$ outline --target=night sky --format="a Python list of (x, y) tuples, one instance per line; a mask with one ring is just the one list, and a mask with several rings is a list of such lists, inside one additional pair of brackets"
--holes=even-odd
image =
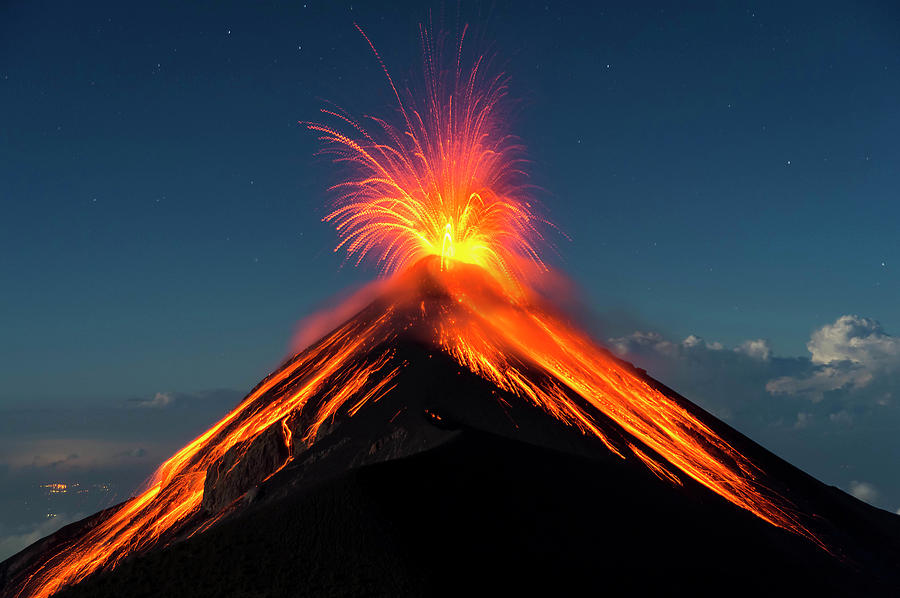
[[(550, 219), (562, 230), (547, 258), (575, 283), (586, 324), (601, 341), (778, 454), (818, 477), (892, 512), (900, 507), (900, 436), (900, 247), (898, 240), (900, 169), (900, 9), (896, 3), (695, 3), (687, 10), (649, 3), (464, 2), (458, 12), (456, 3), (310, 3), (5, 3), (0, 11), (0, 331), (0, 559), (52, 528), (125, 496), (173, 450), (207, 427), (284, 358), (299, 320), (377, 274), (371, 267), (357, 268), (332, 251), (337, 236), (321, 219), (336, 172), (300, 121), (318, 119), (327, 100), (354, 114), (392, 114), (390, 88), (354, 21), (366, 30), (398, 82), (421, 68), (416, 26), (431, 12), (435, 26), (454, 32), (459, 20), (473, 25), (473, 45), (500, 58), (517, 101), (512, 129), (529, 149), (531, 174)], [(37, 486), (57, 480), (94, 488), (76, 501), (49, 505)]]

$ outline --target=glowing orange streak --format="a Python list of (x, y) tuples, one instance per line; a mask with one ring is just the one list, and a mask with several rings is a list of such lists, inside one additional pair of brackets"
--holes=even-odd
[(453, 258), (454, 254), (453, 250), (452, 223), (447, 223), (446, 225), (442, 243), (441, 254), (441, 270), (446, 269), (450, 263), (448, 258)]
[[(296, 361), (265, 380), (235, 409), (209, 430), (180, 450), (157, 470), (146, 489), (76, 541), (51, 557), (21, 585), (17, 596), (45, 597), (103, 567), (112, 567), (127, 555), (154, 544), (163, 532), (173, 528), (195, 512), (201, 503), (207, 469), (233, 447), (249, 447), (250, 442), (262, 432), (280, 421), (283, 429), (289, 430), (284, 419), (302, 409), (309, 397), (323, 391), (322, 383), (340, 373), (340, 390), (325, 390), (330, 396), (321, 409), (331, 412), (364, 388), (368, 379), (385, 365), (387, 357), (376, 358), (373, 362), (349, 363), (378, 339), (387, 340), (389, 332), (385, 327), (390, 311), (367, 326), (347, 325), (336, 331)], [(395, 370), (386, 374), (363, 398), (362, 403), (381, 394), (396, 374)], [(285, 388), (261, 406), (257, 400), (298, 376), (302, 378), (289, 394)], [(319, 413), (303, 440), (313, 439), (329, 414)], [(291, 437), (289, 431), (284, 436), (289, 442)]]
[[(435, 55), (430, 35), (423, 28), (422, 37), (426, 68), (425, 95), (421, 104), (404, 101), (369, 38), (365, 38), (381, 64), (404, 120), (401, 128), (371, 116), (380, 134), (367, 131), (357, 121), (331, 110), (322, 111), (348, 124), (362, 138), (356, 139), (332, 127), (316, 123), (302, 123), (317, 133), (337, 162), (348, 164), (353, 176), (331, 188), (340, 192), (333, 210), (323, 219), (334, 223), (341, 238), (336, 250), (344, 249), (358, 262), (373, 254), (386, 274), (404, 270), (428, 254), (483, 266), (513, 293), (522, 282), (521, 257), (542, 266), (533, 242), (543, 240), (535, 225), (538, 221), (525, 195), (524, 174), (518, 166), (522, 149), (505, 130), (497, 110), (507, 93), (505, 77), (486, 78), (479, 70), (482, 59), (478, 57), (471, 72), (464, 76), (458, 67), (453, 76), (445, 76), (433, 63)], [(461, 41), (456, 53), (461, 58)]]
[(681, 481), (677, 476), (673, 474), (631, 443), (628, 444), (631, 451), (661, 480), (670, 482), (674, 485), (682, 485)]
[[(763, 474), (758, 468), (692, 414), (615, 361), (581, 334), (535, 309), (524, 310), (511, 301), (504, 309), (479, 309), (470, 296), (467, 300), (471, 312), (463, 325), (442, 324), (438, 331), (439, 343), (462, 364), (501, 387), (526, 397), (558, 419), (595, 434), (611, 449), (612, 445), (592, 422), (589, 416), (562, 393), (550, 391), (518, 373), (505, 356), (513, 354), (561, 381), (630, 434), (693, 479), (719, 495), (771, 524), (808, 538), (827, 550), (824, 544), (801, 523), (788, 502), (767, 489), (756, 479)], [(634, 453), (655, 472), (660, 473), (640, 454)]]
[(569, 399), (564, 392), (554, 382), (549, 381), (546, 386), (537, 386), (505, 359), (496, 349), (496, 345), (486, 344), (484, 338), (474, 339), (471, 326), (462, 334), (450, 327), (440, 326), (439, 331), (439, 344), (453, 356), (460, 364), (497, 385), (501, 389), (527, 399), (537, 406), (542, 408), (555, 418), (569, 425), (574, 425), (583, 432), (588, 432), (599, 438), (610, 451), (624, 459), (624, 455), (616, 448), (583, 410)]

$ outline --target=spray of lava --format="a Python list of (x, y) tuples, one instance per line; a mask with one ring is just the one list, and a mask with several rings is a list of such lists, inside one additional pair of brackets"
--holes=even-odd
[[(367, 404), (389, 396), (400, 367), (392, 361), (391, 343), (411, 327), (470, 370), (582, 432), (596, 436), (619, 458), (635, 458), (666, 483), (682, 485), (684, 475), (765, 521), (824, 546), (786, 499), (767, 487), (765, 473), (722, 438), (696, 414), (628, 368), (559, 316), (530, 289), (527, 273), (533, 266), (543, 267), (535, 246), (543, 240), (521, 176), (521, 149), (506, 132), (498, 110), (506, 94), (506, 79), (485, 76), (481, 58), (465, 72), (461, 65), (462, 35), (451, 67), (441, 71), (433, 39), (422, 29), (427, 87), (420, 105), (404, 99), (387, 75), (399, 108), (399, 126), (372, 117), (377, 135), (345, 115), (329, 110), (350, 132), (318, 124), (305, 123), (324, 138), (326, 149), (351, 168), (347, 179), (336, 187), (336, 205), (325, 219), (334, 223), (342, 239), (339, 246), (358, 260), (371, 255), (393, 276), (372, 306), (296, 356), (262, 382), (227, 416), (164, 463), (139, 495), (124, 504), (82, 536), (58, 550), (21, 580), (17, 595), (46, 597), (100, 569), (111, 569), (125, 557), (180, 533), (203, 531), (210, 524), (196, 525), (207, 470), (228, 451), (245, 452), (258, 434), (280, 424), (285, 444), (314, 443), (321, 427), (339, 415), (351, 417)], [(608, 438), (598, 422), (611, 419), (630, 441)], [(292, 436), (297, 417), (305, 421), (301, 438)]]
[(442, 71), (435, 45), (427, 29), (421, 29), (425, 66), (424, 91), (419, 98), (408, 92), (404, 101), (388, 71), (384, 70), (396, 100), (402, 126), (397, 127), (380, 118), (368, 117), (373, 126), (367, 129), (346, 114), (323, 111), (345, 123), (350, 132), (317, 123), (304, 123), (320, 134), (328, 152), (351, 167), (351, 176), (331, 189), (339, 194), (334, 209), (324, 219), (334, 223), (342, 239), (336, 250), (344, 249), (359, 261), (372, 254), (386, 273), (400, 272), (427, 255), (440, 255), (442, 268), (452, 261), (479, 265), (506, 283), (518, 284), (522, 257), (541, 263), (534, 244), (542, 239), (524, 181), (522, 148), (506, 131), (500, 109), (507, 94), (507, 77), (486, 75), (483, 58), (477, 58), (471, 70), (462, 71), (463, 29), (452, 66)]

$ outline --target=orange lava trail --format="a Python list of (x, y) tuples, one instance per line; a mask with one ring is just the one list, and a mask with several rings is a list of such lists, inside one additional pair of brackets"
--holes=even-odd
[[(369, 354), (376, 343), (387, 341), (391, 333), (385, 325), (390, 313), (364, 326), (351, 323), (339, 329), (284, 368), (262, 382), (242, 403), (208, 431), (183, 448), (160, 467), (148, 483), (146, 489), (84, 535), (49, 558), (21, 584), (17, 596), (48, 597), (65, 586), (77, 582), (100, 568), (112, 568), (125, 556), (155, 544), (161, 535), (197, 512), (201, 503), (207, 469), (233, 447), (245, 450), (259, 434), (280, 421), (287, 431), (286, 420), (303, 409), (306, 402), (313, 395), (324, 394), (323, 406), (306, 435), (306, 439), (312, 439), (338, 406), (355, 397), (360, 406), (367, 400), (377, 399), (396, 374), (396, 370), (383, 371), (387, 356)], [(362, 392), (370, 379), (377, 379), (374, 388)]]
[[(441, 323), (440, 344), (461, 363), (502, 388), (529, 400), (557, 418), (599, 438), (621, 457), (622, 451), (613, 447), (595, 422), (594, 413), (601, 413), (683, 473), (724, 498), (769, 523), (802, 536), (827, 549), (820, 539), (806, 527), (790, 502), (767, 487), (764, 473), (696, 416), (621, 364), (582, 333), (535, 306), (522, 306), (509, 296), (504, 304), (494, 301), (485, 306), (453, 281), (447, 287), (459, 295), (458, 304), (467, 306), (464, 315), (457, 316), (456, 321)], [(680, 485), (678, 478), (630, 443), (631, 452), (659, 476)], [(587, 401), (596, 411), (584, 409), (560, 389), (560, 383)], [(536, 369), (547, 374), (551, 383), (539, 382), (523, 373), (523, 369)]]

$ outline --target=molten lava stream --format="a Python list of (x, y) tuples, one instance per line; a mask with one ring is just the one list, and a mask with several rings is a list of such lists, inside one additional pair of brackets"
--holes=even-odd
[[(809, 539), (827, 550), (823, 542), (805, 526), (789, 501), (766, 488), (762, 471), (693, 414), (622, 365), (584, 335), (534, 305), (523, 307), (512, 297), (479, 306), (477, 296), (461, 290), (456, 302), (467, 312), (441, 324), (438, 333), (440, 344), (462, 364), (501, 387), (530, 400), (557, 418), (598, 436), (606, 445), (622, 457), (592, 421), (591, 413), (584, 410), (555, 385), (537, 384), (511, 363), (510, 356), (516, 356), (525, 366), (545, 372), (550, 380), (558, 380), (623, 429), (683, 473), (729, 501), (768, 522)], [(655, 464), (640, 450), (631, 451), (658, 476), (675, 481), (674, 475)]]
[[(389, 315), (389, 311), (370, 323), (348, 323), (266, 379), (236, 408), (208, 431), (179, 451), (158, 469), (143, 492), (123, 505), (84, 535), (52, 555), (23, 581), (16, 596), (46, 597), (100, 569), (113, 567), (128, 555), (154, 545), (164, 533), (174, 529), (199, 509), (207, 470), (228, 451), (235, 447), (245, 450), (261, 432), (300, 411), (311, 396), (319, 395), (321, 407), (306, 435), (306, 439), (313, 439), (320, 426), (351, 398), (357, 397), (356, 405), (360, 408), (367, 400), (376, 400), (388, 391), (396, 370), (382, 372), (388, 356), (369, 354), (374, 344), (388, 340), (393, 333), (385, 325)], [(367, 382), (378, 371), (380, 380), (374, 387), (366, 390)]]

